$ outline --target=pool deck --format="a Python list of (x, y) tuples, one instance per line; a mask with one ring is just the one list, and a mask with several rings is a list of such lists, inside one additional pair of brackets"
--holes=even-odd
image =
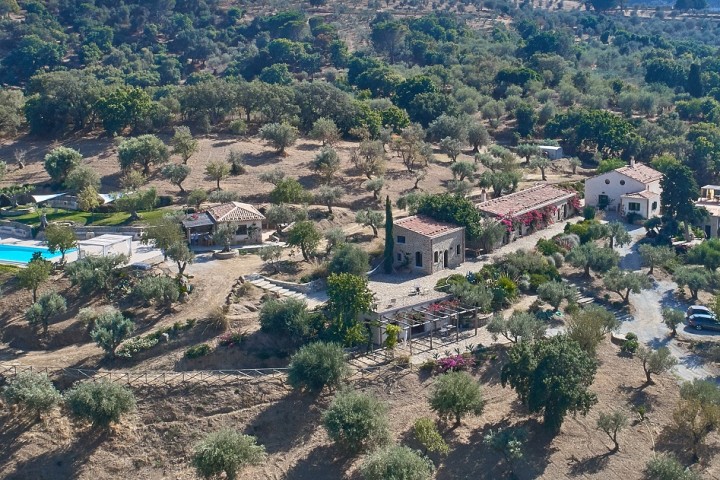
[[(132, 254), (128, 264), (141, 263), (155, 264), (163, 261), (163, 256), (160, 250), (147, 245), (144, 245), (136, 241), (132, 241)], [(24, 247), (47, 248), (46, 243), (38, 240), (21, 239), (10, 237), (0, 238), (0, 244), (8, 245), (12, 245)], [(78, 259), (78, 250), (67, 253), (65, 257), (67, 263), (73, 262)], [(24, 266), (24, 264), (16, 262), (12, 262), (0, 260), (0, 264), (19, 266)], [(61, 257), (59, 256), (48, 260), (55, 263), (59, 261)]]

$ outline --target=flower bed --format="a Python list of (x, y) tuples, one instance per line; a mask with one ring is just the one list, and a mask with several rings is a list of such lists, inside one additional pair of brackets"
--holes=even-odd
[(226, 332), (218, 337), (218, 342), (219, 346), (226, 347), (240, 346), (246, 339), (246, 334), (239, 332)]
[(459, 355), (450, 356), (439, 359), (436, 362), (436, 370), (440, 373), (445, 373), (449, 371), (463, 371), (472, 368), (475, 364), (475, 360), (469, 355), (457, 354)]

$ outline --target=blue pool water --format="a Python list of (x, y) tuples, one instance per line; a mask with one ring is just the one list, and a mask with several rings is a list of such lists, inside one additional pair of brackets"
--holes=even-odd
[[(10, 245), (0, 244), (0, 262), (27, 263), (31, 260), (34, 252), (41, 252), (43, 258), (48, 259), (58, 258), (61, 257), (60, 252), (50, 253), (47, 248), (39, 247), (33, 247)], [(77, 250), (75, 249), (67, 251), (66, 254), (72, 251)]]

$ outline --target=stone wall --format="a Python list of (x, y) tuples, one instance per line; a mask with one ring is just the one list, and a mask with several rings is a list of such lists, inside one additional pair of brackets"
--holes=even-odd
[(30, 226), (17, 222), (5, 220), (1, 220), (0, 223), (0, 236), (9, 236), (18, 238), (29, 239), (33, 237), (32, 233), (32, 229)]

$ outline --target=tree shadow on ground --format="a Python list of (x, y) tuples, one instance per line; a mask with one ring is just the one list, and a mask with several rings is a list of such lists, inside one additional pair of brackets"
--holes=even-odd
[(551, 456), (557, 449), (549, 447), (553, 438), (534, 418), (511, 427), (523, 427), (528, 433), (526, 455), (523, 460), (512, 464), (507, 463), (501, 454), (486, 448), (483, 455), (477, 455), (479, 445), (483, 445), (484, 437), (492, 431), (511, 426), (507, 418), (493, 424), (489, 424), (472, 434), (468, 442), (457, 446), (451, 450), (443, 465), (439, 469), (439, 478), (509, 478), (534, 479), (542, 476)]
[(4, 471), (4, 466), (13, 456), (17, 452), (24, 448), (28, 442), (18, 440), (21, 434), (29, 430), (40, 421), (37, 417), (29, 418), (28, 416), (19, 414), (6, 415), (2, 420), (3, 425), (2, 434), (0, 437), (3, 447), (0, 451), (0, 471)]
[(647, 390), (647, 388), (653, 384), (644, 383), (638, 386), (626, 385), (618, 386), (618, 390), (627, 396), (629, 404), (635, 408), (644, 406), (647, 412), (652, 412), (655, 404), (656, 406), (659, 395), (658, 395)]
[(319, 446), (312, 450), (308, 456), (301, 460), (289, 470), (284, 478), (287, 480), (337, 480), (345, 477), (345, 473), (353, 458), (346, 456), (339, 456), (339, 452), (332, 446), (328, 445)]
[(109, 437), (109, 431), (102, 429), (92, 429), (85, 432), (70, 445), (64, 448), (60, 448), (49, 454), (45, 454), (18, 463), (14, 473), (3, 478), (16, 480), (48, 478), (78, 478), (81, 469), (99, 446)]
[(302, 393), (292, 390), (280, 400), (273, 403), (259, 414), (245, 430), (246, 434), (257, 437), (260, 444), (264, 445), (268, 453), (288, 452), (299, 445), (307, 442), (321, 422), (322, 410), (318, 404), (319, 396), (314, 394)]
[(570, 471), (573, 476), (581, 476), (596, 474), (600, 472), (606, 468), (610, 458), (616, 452), (608, 451), (601, 454), (588, 457), (584, 459), (575, 461), (570, 467)]
[(264, 151), (257, 153), (246, 153), (243, 157), (244, 163), (249, 166), (256, 167), (264, 165), (273, 164), (277, 164), (282, 162), (284, 157), (280, 155), (273, 151)]

